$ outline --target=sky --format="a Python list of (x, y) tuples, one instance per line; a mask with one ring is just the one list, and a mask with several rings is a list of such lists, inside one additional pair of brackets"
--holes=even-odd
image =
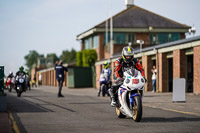
[[(46, 55), (54, 52), (59, 57), (62, 53), (63, 50), (69, 50), (74, 49), (80, 52), (80, 42), (76, 40), (76, 36), (102, 22), (107, 18), (125, 9), (126, 9), (125, 0), (0, 0), (0, 66), (4, 66), (6, 75), (12, 70), (15, 74), (18, 70), (19, 66), (24, 65), (26, 68), (25, 63), (24, 56), (28, 54), (30, 50), (36, 50), (40, 54)], [(134, 4), (150, 11), (189, 26), (195, 26), (196, 30), (195, 36), (200, 35), (200, 17), (198, 13), (200, 13), (200, 0), (134, 0)], [(187, 38), (192, 37), (192, 35), (187, 35)]]

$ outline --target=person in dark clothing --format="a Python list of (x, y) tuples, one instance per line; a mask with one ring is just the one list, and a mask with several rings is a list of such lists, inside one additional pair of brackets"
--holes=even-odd
[(56, 79), (58, 80), (59, 86), (58, 97), (65, 97), (61, 94), (64, 78), (64, 71), (66, 71), (67, 73), (68, 69), (68, 68), (63, 66), (63, 62), (61, 61), (58, 63), (57, 61), (55, 66), (56, 74)]
[(122, 51), (122, 55), (115, 61), (114, 66), (114, 70), (113, 81), (114, 79), (113, 86), (112, 85), (111, 89), (109, 89), (109, 93), (111, 98), (111, 106), (115, 107), (114, 106), (116, 105), (115, 96), (115, 91), (116, 93), (119, 87), (123, 82), (124, 80), (123, 76), (123, 72), (127, 70), (131, 67), (133, 67), (141, 72), (141, 73), (144, 78), (145, 74), (144, 76), (144, 71), (138, 59), (136, 58), (134, 58), (134, 50), (131, 46), (128, 46), (124, 47)]

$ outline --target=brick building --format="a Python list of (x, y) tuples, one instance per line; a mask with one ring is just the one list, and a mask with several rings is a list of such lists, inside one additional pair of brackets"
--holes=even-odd
[[(143, 48), (145, 47), (162, 44), (168, 42), (179, 40), (185, 38), (185, 33), (188, 32), (189, 26), (182, 24), (156, 14), (134, 5), (130, 6), (121, 12), (117, 14), (112, 17), (113, 21), (113, 40), (114, 44), (111, 47), (114, 54), (121, 52), (122, 48), (130, 42), (132, 43), (133, 48), (139, 48), (139, 44), (136, 43), (136, 40), (143, 40), (144, 42)], [(99, 60), (110, 57), (110, 30), (110, 26), (106, 24), (110, 24), (110, 19), (103, 22), (84, 32), (78, 35), (76, 39), (81, 40), (81, 50), (88, 49), (96, 49), (97, 55)]]
[[(200, 36), (199, 36), (191, 38), (167, 43), (166, 43), (162, 45), (158, 45), (149, 47), (142, 49), (141, 53), (140, 50), (135, 50), (135, 54), (134, 56), (140, 60), (144, 69), (145, 73), (145, 77), (147, 78), (148, 82), (145, 87), (145, 91), (152, 91), (151, 77), (152, 75), (151, 70), (154, 64), (155, 66), (156, 64), (157, 72), (157, 81), (156, 88), (158, 92), (172, 92), (173, 87), (173, 79), (178, 78), (185, 78), (186, 80), (186, 92), (191, 92), (198, 95), (200, 94), (200, 81), (199, 83), (200, 75)], [(119, 54), (109, 59), (106, 59), (96, 62), (96, 65), (97, 79), (100, 74), (99, 72), (101, 71), (103, 62), (106, 61), (110, 62), (113, 71), (114, 61), (121, 55)]]
[[(114, 67), (113, 63), (121, 54), (122, 48), (130, 42), (132, 43), (132, 46), (135, 50), (135, 57), (139, 58), (144, 67), (146, 78), (150, 81), (146, 87), (146, 91), (152, 91), (151, 82), (151, 70), (153, 65), (157, 65), (156, 66), (158, 70), (157, 83), (157, 89), (161, 92), (168, 92), (172, 91), (172, 84), (173, 78), (183, 78), (183, 77), (187, 79), (187, 91), (193, 92), (193, 86), (192, 82), (194, 81), (194, 93), (199, 94), (195, 89), (195, 86), (199, 86), (199, 84), (195, 84), (195, 80), (198, 76), (197, 73), (195, 78), (194, 71), (199, 71), (197, 69), (193, 71), (193, 66), (195, 67), (199, 59), (195, 58), (196, 54), (193, 56), (194, 51), (198, 51), (198, 41), (195, 40), (195, 45), (197, 42), (197, 46), (194, 47), (189, 44), (185, 45), (181, 44), (189, 41), (187, 40), (182, 40), (185, 39), (185, 33), (188, 32), (189, 26), (179, 23), (144, 9), (135, 5), (130, 5), (126, 9), (112, 17), (113, 21), (113, 44), (114, 45), (110, 46), (110, 34), (108, 29), (111, 27), (107, 26), (110, 22), (109, 19), (78, 35), (76, 39), (81, 40), (81, 50), (88, 49), (96, 49), (98, 57), (98, 61), (96, 63), (96, 87), (99, 88), (99, 76), (101, 72), (102, 68), (102, 64), (106, 61), (111, 63), (112, 72)], [(136, 43), (136, 40), (143, 40), (144, 42), (142, 53), (140, 53), (140, 45)], [(113, 51), (113, 56), (110, 56), (110, 51)], [(110, 50), (110, 47), (114, 49)]]

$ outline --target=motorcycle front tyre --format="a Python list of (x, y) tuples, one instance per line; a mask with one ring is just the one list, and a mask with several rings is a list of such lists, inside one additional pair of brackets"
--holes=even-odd
[(136, 122), (140, 122), (140, 121), (142, 117), (142, 105), (141, 96), (135, 96), (134, 99), (134, 103), (135, 107), (134, 105), (132, 111), (133, 109), (133, 120)]
[(119, 118), (126, 118), (126, 115), (123, 115), (120, 110), (116, 107), (116, 114), (118, 117)]
[(17, 93), (18, 98), (19, 97), (21, 96), (21, 92), (19, 90)]

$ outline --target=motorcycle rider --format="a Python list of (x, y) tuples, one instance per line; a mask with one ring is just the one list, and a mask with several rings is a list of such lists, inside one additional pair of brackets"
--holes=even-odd
[[(140, 71), (143, 77), (145, 76), (144, 73), (144, 71), (138, 59), (136, 58), (134, 58), (134, 50), (131, 46), (128, 46), (124, 47), (122, 51), (122, 55), (114, 62), (114, 68), (113, 81), (114, 79), (113, 86), (109, 89), (109, 93), (111, 98), (111, 106), (113, 106), (113, 108), (116, 104), (115, 97), (115, 93), (118, 89), (119, 87), (123, 82), (124, 81), (123, 76), (123, 72), (130, 68), (130, 67), (134, 67), (136, 69)], [(146, 80), (145, 77), (144, 79)]]
[(101, 83), (102, 85), (101, 79), (101, 75), (103, 75), (106, 80), (106, 84), (108, 88), (109, 87), (111, 86), (111, 82), (110, 78), (111, 74), (111, 69), (109, 68), (109, 64), (106, 60), (106, 63), (105, 61), (103, 65), (104, 67), (104, 68), (101, 73), (100, 78), (100, 87), (98, 92), (98, 96), (100, 96), (101, 90)]
[[(19, 76), (24, 76), (25, 74), (25, 80), (26, 78), (26, 73), (24, 71), (24, 67), (22, 66), (20, 66), (19, 69), (18, 73), (17, 71), (16, 74), (15, 78), (16, 78)], [(15, 88), (17, 92), (17, 84), (20, 82), (16, 79), (16, 83)], [(24, 81), (23, 90), (24, 92), (25, 90), (25, 83)]]
[[(14, 76), (12, 71), (11, 70), (8, 76), (7, 76), (6, 80), (7, 82), (8, 78), (12, 79)], [(8, 87), (8, 82), (6, 86)]]

